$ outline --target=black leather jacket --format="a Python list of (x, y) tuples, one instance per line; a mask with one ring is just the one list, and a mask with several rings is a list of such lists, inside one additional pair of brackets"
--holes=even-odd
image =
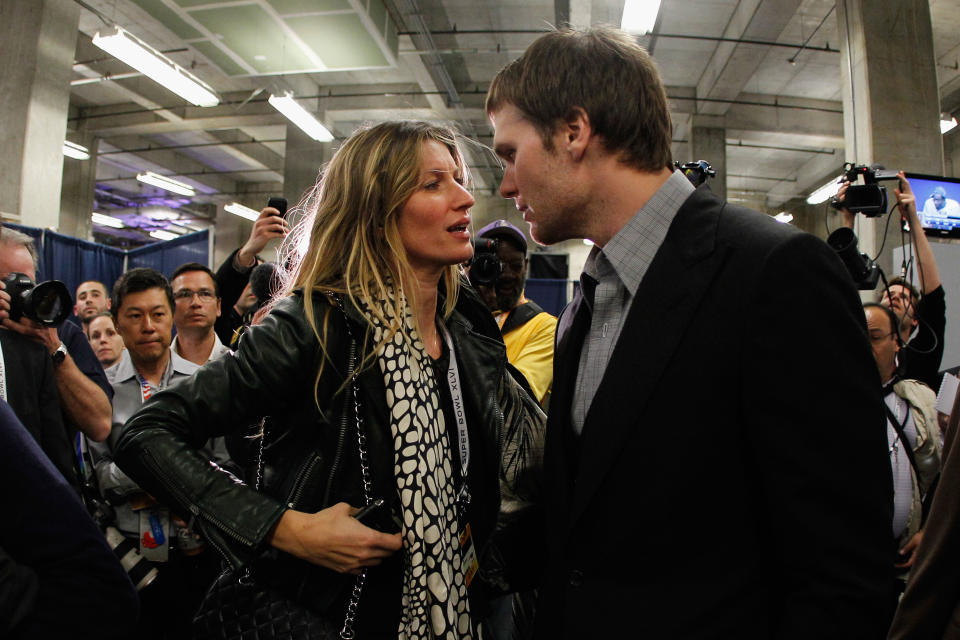
[[(346, 370), (353, 348), (364, 351), (367, 325), (362, 315), (347, 302), (345, 312), (332, 306), (323, 295), (312, 296), (317, 320), (327, 338), (323, 354), (313, 330), (307, 321), (300, 294), (280, 301), (260, 326), (249, 329), (234, 356), (210, 362), (189, 379), (154, 396), (126, 425), (117, 446), (116, 459), (120, 467), (150, 493), (194, 516), (207, 539), (236, 569), (254, 561), (256, 575), (321, 611), (342, 595), (352, 578), (308, 564), (270, 548), (265, 539), (287, 507), (311, 513), (339, 502), (363, 505), (353, 408)], [(471, 450), (479, 453), (467, 476), (471, 491), (484, 497), (470, 505), (469, 520), (481, 557), (495, 525), (500, 504), (500, 482), (509, 485), (511, 498), (536, 491), (545, 417), (506, 372), (505, 348), (494, 320), (473, 291), (464, 287), (447, 325), (455, 346), (470, 430)], [(398, 513), (393, 451), (383, 379), (374, 359), (359, 373), (359, 400), (367, 437), (374, 496), (384, 498)], [(221, 472), (197, 451), (209, 438), (240, 432), (267, 415), (263, 475), (260, 493)], [(322, 375), (316, 380), (322, 358)]]

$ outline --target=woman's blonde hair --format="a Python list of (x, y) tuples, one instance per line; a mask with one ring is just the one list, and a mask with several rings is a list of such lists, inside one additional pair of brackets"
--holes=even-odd
[[(383, 123), (357, 131), (339, 148), (302, 204), (304, 215), (281, 246), (282, 297), (302, 288), (305, 298), (305, 312), (325, 352), (325, 338), (309, 301), (312, 292), (333, 293), (349, 298), (356, 306), (361, 298), (365, 307), (390, 329), (380, 342), (386, 342), (399, 330), (410, 340), (405, 321), (406, 305), (415, 305), (416, 289), (414, 275), (399, 233), (398, 219), (403, 206), (419, 186), (423, 144), (429, 141), (439, 142), (449, 150), (463, 178), (467, 181), (467, 169), (455, 135), (450, 129), (425, 122), (400, 121)], [(458, 295), (459, 265), (450, 265), (443, 273), (446, 295), (443, 314), (446, 318), (452, 313)], [(365, 359), (373, 358), (369, 351)]]

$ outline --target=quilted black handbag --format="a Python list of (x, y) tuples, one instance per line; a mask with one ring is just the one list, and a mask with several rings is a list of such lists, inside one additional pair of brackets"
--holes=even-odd
[(341, 637), (340, 631), (335, 624), (318, 616), (274, 589), (258, 584), (245, 572), (228, 569), (220, 574), (208, 590), (198, 611), (193, 620), (193, 631), (195, 640), (331, 640)]
[[(193, 632), (195, 640), (331, 640), (338, 638), (348, 640), (354, 637), (353, 625), (359, 600), (366, 577), (366, 569), (357, 576), (342, 624), (325, 619), (271, 587), (257, 583), (248, 569), (238, 571), (227, 567), (209, 588), (193, 620)], [(363, 432), (356, 377), (356, 344), (351, 335), (350, 355), (347, 375), (352, 381), (351, 392), (344, 400), (348, 408), (352, 399), (359, 435)], [(263, 466), (263, 442), (267, 435), (263, 422), (255, 488), (259, 491)], [(361, 436), (358, 440), (361, 468), (364, 479), (369, 477), (364, 440)], [(372, 502), (365, 482), (364, 489), (366, 504)]]

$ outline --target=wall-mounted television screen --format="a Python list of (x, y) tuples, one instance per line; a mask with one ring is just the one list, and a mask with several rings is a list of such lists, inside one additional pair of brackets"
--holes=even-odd
[(942, 237), (960, 237), (960, 179), (912, 173), (905, 174), (910, 183), (916, 199), (917, 212), (927, 235)]

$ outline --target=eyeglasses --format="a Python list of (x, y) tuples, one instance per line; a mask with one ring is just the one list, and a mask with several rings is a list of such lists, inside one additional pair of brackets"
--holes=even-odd
[(198, 296), (201, 302), (211, 302), (216, 296), (214, 292), (208, 289), (202, 289), (195, 291), (188, 289), (182, 289), (175, 292), (174, 295), (175, 300), (185, 300), (192, 301), (193, 297)]

